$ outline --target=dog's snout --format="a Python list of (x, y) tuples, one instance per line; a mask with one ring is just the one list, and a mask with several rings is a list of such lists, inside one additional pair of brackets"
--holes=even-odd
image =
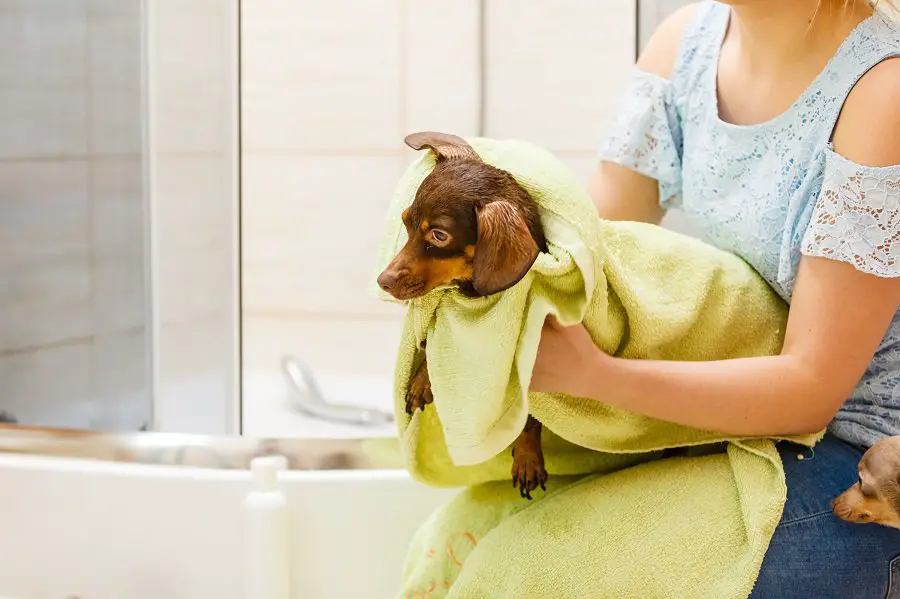
[(396, 285), (400, 275), (395, 271), (384, 271), (377, 279), (377, 283), (381, 289), (387, 292), (391, 292)]

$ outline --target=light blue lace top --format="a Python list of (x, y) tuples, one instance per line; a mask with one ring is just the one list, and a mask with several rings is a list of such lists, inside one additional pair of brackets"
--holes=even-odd
[[(683, 37), (672, 77), (668, 80), (637, 70), (611, 129), (603, 143), (600, 156), (658, 180), (662, 206), (682, 210), (710, 242), (745, 259), (789, 302), (801, 254), (824, 257), (849, 263), (859, 270), (883, 277), (900, 277), (900, 166), (873, 168), (860, 166), (835, 153), (829, 141), (845, 98), (862, 75), (885, 58), (900, 56), (900, 29), (880, 13), (863, 22), (852, 32), (820, 75), (786, 112), (766, 122), (750, 126), (735, 126), (719, 119), (716, 90), (716, 74), (719, 52), (729, 22), (730, 8), (711, 2), (701, 5)], [(868, 447), (885, 436), (900, 434), (900, 316), (898, 312), (861, 382), (830, 425), (831, 432), (847, 441)], [(873, 115), (873, 135), (877, 135), (877, 115)]]

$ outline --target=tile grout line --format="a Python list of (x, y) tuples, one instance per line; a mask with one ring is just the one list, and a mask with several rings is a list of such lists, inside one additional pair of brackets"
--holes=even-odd
[(144, 332), (144, 326), (140, 325), (113, 331), (65, 338), (37, 345), (25, 345), (17, 347), (0, 349), (0, 359), (4, 359), (19, 356), (32, 354), (55, 349), (59, 349), (81, 345), (92, 345), (98, 337), (109, 336), (128, 336), (140, 334)]
[(60, 163), (83, 162), (90, 162), (96, 160), (138, 158), (142, 154), (135, 152), (128, 152), (126, 153), (105, 153), (78, 155), (30, 155), (22, 156), (0, 157), (0, 164), (44, 163)]

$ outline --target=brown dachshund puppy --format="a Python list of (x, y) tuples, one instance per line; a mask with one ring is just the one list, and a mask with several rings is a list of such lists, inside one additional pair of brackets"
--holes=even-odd
[(863, 456), (859, 465), (859, 480), (834, 500), (831, 507), (834, 514), (845, 521), (856, 523), (874, 523), (900, 529), (900, 437), (894, 436), (882, 440), (871, 447)]
[[(431, 149), (437, 157), (436, 166), (420, 185), (412, 205), (401, 214), (409, 240), (378, 278), (379, 287), (399, 300), (414, 299), (442, 286), (455, 285), (464, 294), (471, 297), (486, 296), (500, 292), (516, 284), (528, 271), (541, 251), (546, 251), (546, 243), (536, 203), (509, 173), (484, 163), (464, 140), (456, 136), (432, 132), (422, 132), (406, 136), (405, 143), (415, 150)], [(541, 445), (541, 423), (529, 415), (524, 429), (513, 444), (512, 484), (518, 487), (522, 496), (531, 500), (531, 493), (539, 486), (544, 490), (547, 477)], [(411, 380), (405, 410), (410, 414), (433, 402), (427, 366), (424, 360)]]

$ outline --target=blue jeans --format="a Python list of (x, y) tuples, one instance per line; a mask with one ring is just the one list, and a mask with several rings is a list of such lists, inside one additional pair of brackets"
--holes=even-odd
[(787, 499), (782, 519), (775, 532), (750, 599), (871, 599), (900, 598), (900, 531), (876, 525), (854, 525), (839, 520), (830, 511), (829, 502), (857, 480), (857, 465), (864, 451), (829, 434), (812, 451), (790, 444), (778, 444), (786, 473)]

